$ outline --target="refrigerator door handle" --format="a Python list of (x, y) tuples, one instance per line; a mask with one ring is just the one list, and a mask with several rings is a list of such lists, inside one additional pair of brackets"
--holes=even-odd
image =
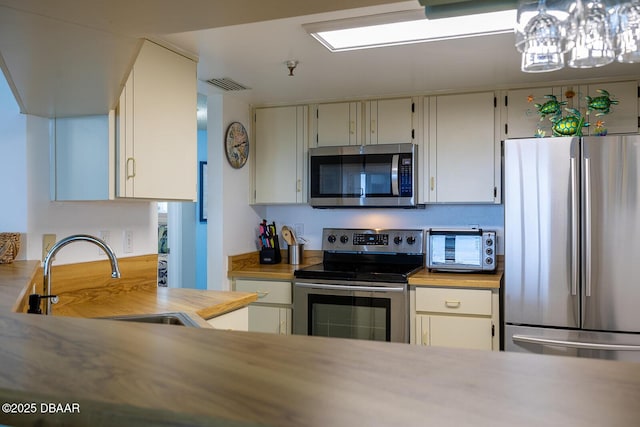
[(585, 273), (585, 296), (590, 298), (591, 294), (591, 236), (591, 188), (590, 165), (590, 158), (584, 158), (584, 177), (585, 187), (584, 191), (585, 205), (585, 267), (584, 265)]
[(577, 181), (578, 180), (577, 173), (576, 160), (573, 156), (570, 160), (571, 192), (571, 227), (572, 231), (571, 256), (571, 295), (577, 296), (578, 278), (579, 274), (578, 270), (579, 266), (578, 258), (579, 254), (578, 242), (579, 230), (579, 209), (578, 204)]
[(522, 335), (513, 335), (511, 339), (515, 342), (530, 343), (535, 344), (559, 346), (573, 348), (596, 350), (600, 350), (619, 351), (623, 350), (640, 351), (640, 346), (635, 345), (617, 344), (604, 344), (588, 342), (572, 341), (545, 338), (541, 337)]

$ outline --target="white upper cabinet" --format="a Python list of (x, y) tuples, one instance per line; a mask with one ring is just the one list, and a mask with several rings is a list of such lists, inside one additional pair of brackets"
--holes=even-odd
[(533, 88), (510, 90), (506, 92), (504, 103), (506, 108), (506, 116), (504, 132), (504, 138), (521, 138), (534, 137), (538, 131), (543, 132), (547, 136), (552, 136), (552, 123), (549, 115), (542, 119), (537, 110), (546, 103), (550, 101), (549, 107), (555, 106), (560, 109), (561, 114), (567, 114), (564, 110), (566, 105), (562, 104), (565, 100), (561, 94), (562, 90), (558, 87), (554, 88), (548, 88)]
[[(583, 113), (589, 109), (589, 103), (586, 97), (591, 97), (591, 102), (597, 106), (609, 106), (609, 113), (598, 116), (603, 110), (594, 109), (590, 110), (587, 120), (590, 124), (587, 130), (582, 130), (585, 135), (596, 135), (598, 131), (597, 126), (599, 121), (603, 122), (601, 127), (606, 128), (608, 134), (638, 133), (638, 81), (629, 81), (625, 82), (594, 84), (580, 87), (584, 95), (581, 99), (581, 112)], [(598, 92), (604, 90), (609, 94)], [(608, 103), (611, 100), (616, 103)]]
[(495, 96), (493, 92), (436, 96), (429, 98), (429, 108), (423, 109), (429, 112), (429, 199), (430, 203), (500, 203), (500, 142), (496, 132)]
[[(582, 129), (583, 135), (596, 135), (599, 131), (598, 127), (606, 128), (608, 134), (638, 133), (638, 81), (628, 81), (626, 82), (604, 83), (585, 85), (569, 85), (561, 87), (545, 88), (531, 88), (512, 90), (507, 91), (504, 114), (506, 118), (503, 138), (514, 138), (533, 137), (539, 132), (540, 136), (553, 137), (551, 117), (553, 111), (559, 111), (561, 117), (565, 117), (570, 114), (566, 109), (571, 108), (578, 110), (590, 125)], [(586, 97), (590, 97), (592, 105), (603, 108), (609, 106), (609, 112), (605, 115), (601, 109), (589, 109), (590, 102)], [(549, 112), (544, 118), (540, 113), (540, 107)]]
[(336, 103), (318, 104), (315, 108), (316, 138), (313, 145), (316, 147), (352, 145), (360, 145), (362, 138), (362, 104), (359, 102), (345, 102), (341, 103)]
[(118, 136), (117, 151), (117, 197), (174, 200), (195, 200), (197, 196), (197, 95), (196, 62), (150, 41), (144, 41), (120, 98), (117, 113)]
[(287, 106), (284, 107), (256, 108), (254, 117), (255, 143), (254, 204), (285, 204), (306, 203), (306, 148), (308, 144), (308, 106)]
[(412, 143), (414, 137), (413, 116), (414, 110), (412, 98), (400, 98), (396, 99), (388, 99), (374, 100), (365, 102), (365, 144), (381, 144), (404, 143)]

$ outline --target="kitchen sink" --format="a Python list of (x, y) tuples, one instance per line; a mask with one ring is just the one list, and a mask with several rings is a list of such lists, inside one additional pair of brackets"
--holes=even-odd
[(183, 326), (190, 327), (198, 327), (200, 326), (186, 314), (179, 312), (174, 312), (170, 313), (152, 314), (128, 315), (103, 317), (102, 319), (127, 321), (134, 322)]

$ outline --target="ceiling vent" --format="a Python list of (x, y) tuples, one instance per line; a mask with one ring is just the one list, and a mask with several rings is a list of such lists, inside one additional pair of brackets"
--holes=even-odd
[(237, 91), (246, 90), (251, 89), (229, 78), (214, 78), (206, 81), (208, 83), (221, 89), (225, 91)]

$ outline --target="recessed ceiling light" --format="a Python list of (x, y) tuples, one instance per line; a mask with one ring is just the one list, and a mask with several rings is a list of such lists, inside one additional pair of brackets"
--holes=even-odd
[(369, 16), (332, 21), (304, 24), (303, 28), (328, 49), (333, 52), (417, 43), (513, 32), (516, 20), (516, 10), (506, 10), (494, 12), (435, 19), (427, 19), (422, 9), (416, 10)]

